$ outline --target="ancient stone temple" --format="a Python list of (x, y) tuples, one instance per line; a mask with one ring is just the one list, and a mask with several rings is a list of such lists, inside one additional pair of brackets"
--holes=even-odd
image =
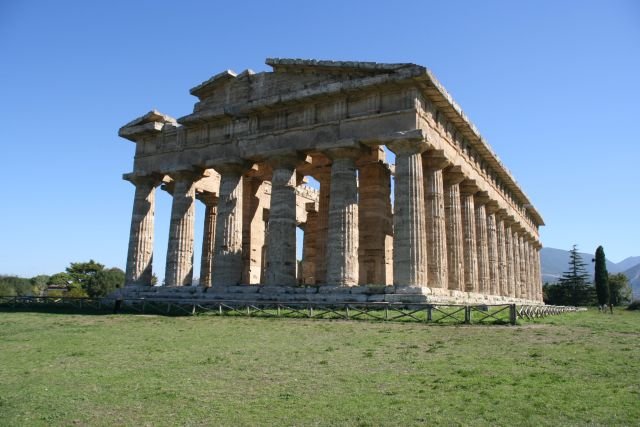
[[(425, 67), (416, 65), (281, 59), (266, 59), (272, 71), (263, 73), (223, 71), (189, 91), (198, 99), (192, 113), (177, 120), (154, 110), (120, 128), (119, 135), (136, 143), (133, 172), (123, 175), (135, 188), (126, 273), (127, 292), (131, 295), (188, 295), (193, 298), (319, 301), (542, 302), (538, 229), (544, 222), (521, 188), (458, 105)], [(151, 287), (155, 190), (160, 186), (173, 196), (164, 287)], [(199, 287), (193, 287), (194, 203), (204, 203), (205, 212)], [(302, 262), (296, 260), (296, 226), (304, 230)], [(315, 189), (305, 184), (310, 177), (318, 184)], [(386, 148), (396, 156), (386, 156)]]

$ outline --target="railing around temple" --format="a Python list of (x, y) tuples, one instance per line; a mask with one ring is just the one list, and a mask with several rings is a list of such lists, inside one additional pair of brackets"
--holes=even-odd
[[(123, 299), (119, 312), (130, 313), (172, 315), (191, 315), (204, 314), (234, 316), (275, 317), (347, 320), (358, 320), (431, 323), (436, 324), (516, 324), (518, 319), (529, 320), (579, 310), (574, 307), (521, 305), (512, 304), (490, 305), (419, 304), (378, 302), (369, 303), (263, 302), (235, 301), (231, 300), (217, 301), (148, 299)], [(0, 308), (35, 311), (49, 311), (54, 310), (72, 313), (105, 313), (114, 312), (116, 300), (108, 298), (81, 298), (16, 296), (0, 297)]]

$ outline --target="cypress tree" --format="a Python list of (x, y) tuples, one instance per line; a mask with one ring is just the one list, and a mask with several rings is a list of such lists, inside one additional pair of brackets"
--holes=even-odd
[(595, 256), (595, 287), (599, 306), (604, 306), (609, 304), (609, 291), (608, 274), (606, 266), (606, 260), (604, 250), (602, 246), (599, 246), (596, 251)]

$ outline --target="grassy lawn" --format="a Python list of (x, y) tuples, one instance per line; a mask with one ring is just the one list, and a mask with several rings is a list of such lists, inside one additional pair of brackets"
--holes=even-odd
[(514, 326), (439, 326), (414, 323), (387, 323), (205, 316), (181, 317), (0, 312), (0, 425), (414, 425), (418, 424), (529, 425), (639, 425), (640, 416), (640, 312), (619, 311), (612, 316), (595, 312), (567, 314)]

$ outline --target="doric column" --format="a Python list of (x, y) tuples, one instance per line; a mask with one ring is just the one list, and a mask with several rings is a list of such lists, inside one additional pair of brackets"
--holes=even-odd
[(131, 174), (124, 177), (135, 185), (135, 191), (128, 249), (125, 284), (128, 286), (133, 285), (151, 285), (152, 275), (155, 200), (155, 188), (160, 182), (159, 178), (150, 176), (138, 177)]
[(213, 286), (237, 285), (241, 282), (243, 269), (242, 248), (243, 196), (242, 174), (246, 168), (238, 164), (215, 165), (216, 171), (221, 174), (220, 190), (216, 226), (214, 250), (214, 262), (212, 282)]
[(499, 256), (498, 235), (496, 213), (499, 207), (496, 201), (490, 201), (486, 204), (487, 226), (488, 261), (490, 281), (489, 290), (490, 295), (500, 295), (500, 283)]
[(513, 278), (514, 296), (517, 298), (522, 298), (521, 287), (520, 259), (520, 243), (519, 228), (518, 224), (514, 222), (511, 227), (512, 237), (511, 242), (512, 240), (513, 266)]
[(447, 245), (444, 200), (443, 170), (449, 163), (441, 150), (429, 150), (423, 154), (423, 170), (425, 187), (427, 252), (427, 262), (428, 282), (430, 288), (447, 288), (448, 277), (447, 260)]
[(381, 161), (373, 161), (359, 166), (359, 199), (358, 203), (359, 221), (359, 284), (386, 284), (387, 272), (392, 267), (387, 263), (386, 252), (386, 241), (388, 236), (392, 235), (392, 218), (390, 200), (390, 171), (387, 165)]
[(306, 285), (312, 285), (316, 283), (315, 279), (316, 273), (317, 251), (317, 236), (318, 232), (317, 228), (318, 224), (318, 213), (317, 204), (313, 202), (308, 202), (305, 206), (307, 217), (306, 223), (303, 225), (304, 229), (302, 267), (302, 283)]
[(491, 281), (489, 269), (488, 238), (487, 226), (486, 209), (485, 204), (490, 200), (486, 192), (478, 192), (474, 197), (476, 220), (476, 246), (478, 262), (478, 272), (479, 292), (483, 294), (490, 294), (490, 281)]
[(296, 156), (277, 157), (269, 161), (273, 169), (270, 210), (268, 226), (267, 243), (267, 255), (265, 285), (278, 285), (293, 286), (297, 285), (296, 270), (296, 183), (295, 164), (297, 160)]
[(444, 174), (445, 214), (446, 222), (447, 252), (448, 284), (448, 289), (461, 291), (465, 290), (465, 279), (464, 241), (460, 187), (460, 183), (464, 180), (464, 176), (459, 167), (445, 169)]
[(173, 199), (170, 224), (165, 279), (166, 286), (183, 286), (192, 284), (193, 274), (195, 201), (195, 181), (199, 178), (191, 171), (182, 171), (171, 175), (174, 179), (173, 188)]
[(495, 213), (496, 217), (498, 254), (498, 265), (499, 287), (498, 295), (507, 296), (509, 295), (508, 282), (508, 268), (507, 263), (508, 263), (505, 227), (505, 222), (504, 220), (506, 211), (504, 209), (500, 209)]
[(543, 302), (542, 280), (541, 273), (540, 254), (540, 250), (542, 246), (538, 241), (536, 244), (534, 254), (535, 276), (535, 281), (538, 291), (537, 295), (537, 299), (539, 302)]
[(531, 270), (532, 264), (531, 264), (530, 241), (530, 237), (527, 235), (524, 236), (523, 246), (525, 265), (525, 276), (526, 280), (525, 285), (525, 291), (528, 299), (533, 301), (533, 286), (532, 279), (533, 275)]
[(526, 258), (525, 245), (524, 234), (524, 230), (521, 230), (518, 237), (519, 264), (519, 272), (520, 276), (519, 280), (520, 288), (520, 297), (524, 299), (528, 298), (527, 288), (526, 265), (527, 263)]
[(212, 282), (213, 262), (217, 208), (218, 197), (213, 193), (207, 192), (197, 193), (196, 197), (205, 205), (204, 224), (201, 257), (201, 264), (199, 285), (205, 287), (210, 287)]
[(359, 242), (358, 231), (358, 187), (357, 170), (354, 162), (360, 152), (358, 149), (336, 148), (325, 151), (332, 160), (331, 173), (331, 188), (329, 210), (329, 217), (327, 249), (327, 283), (331, 285), (354, 286), (358, 284), (359, 274), (358, 248)]
[(478, 292), (478, 265), (476, 245), (475, 205), (474, 196), (477, 192), (478, 188), (473, 180), (465, 180), (460, 184), (463, 232), (464, 238), (464, 275), (465, 291), (470, 292)]
[(423, 170), (421, 153), (426, 150), (427, 144), (420, 140), (396, 140), (387, 145), (396, 155), (396, 165), (394, 195), (395, 202), (394, 211), (393, 273), (395, 286), (427, 286), (426, 255), (425, 207), (424, 198)]
[(504, 219), (505, 231), (505, 248), (507, 264), (507, 282), (508, 296), (512, 297), (516, 297), (516, 283), (517, 281), (515, 271), (516, 273), (516, 260), (514, 254), (514, 247), (515, 243), (513, 237), (513, 231), (512, 226), (514, 223), (514, 217), (508, 216)]
[(316, 245), (316, 256), (315, 279), (317, 284), (326, 284), (327, 256), (327, 242), (329, 218), (329, 208), (331, 179), (330, 168), (324, 168), (313, 176), (319, 183), (318, 217)]

